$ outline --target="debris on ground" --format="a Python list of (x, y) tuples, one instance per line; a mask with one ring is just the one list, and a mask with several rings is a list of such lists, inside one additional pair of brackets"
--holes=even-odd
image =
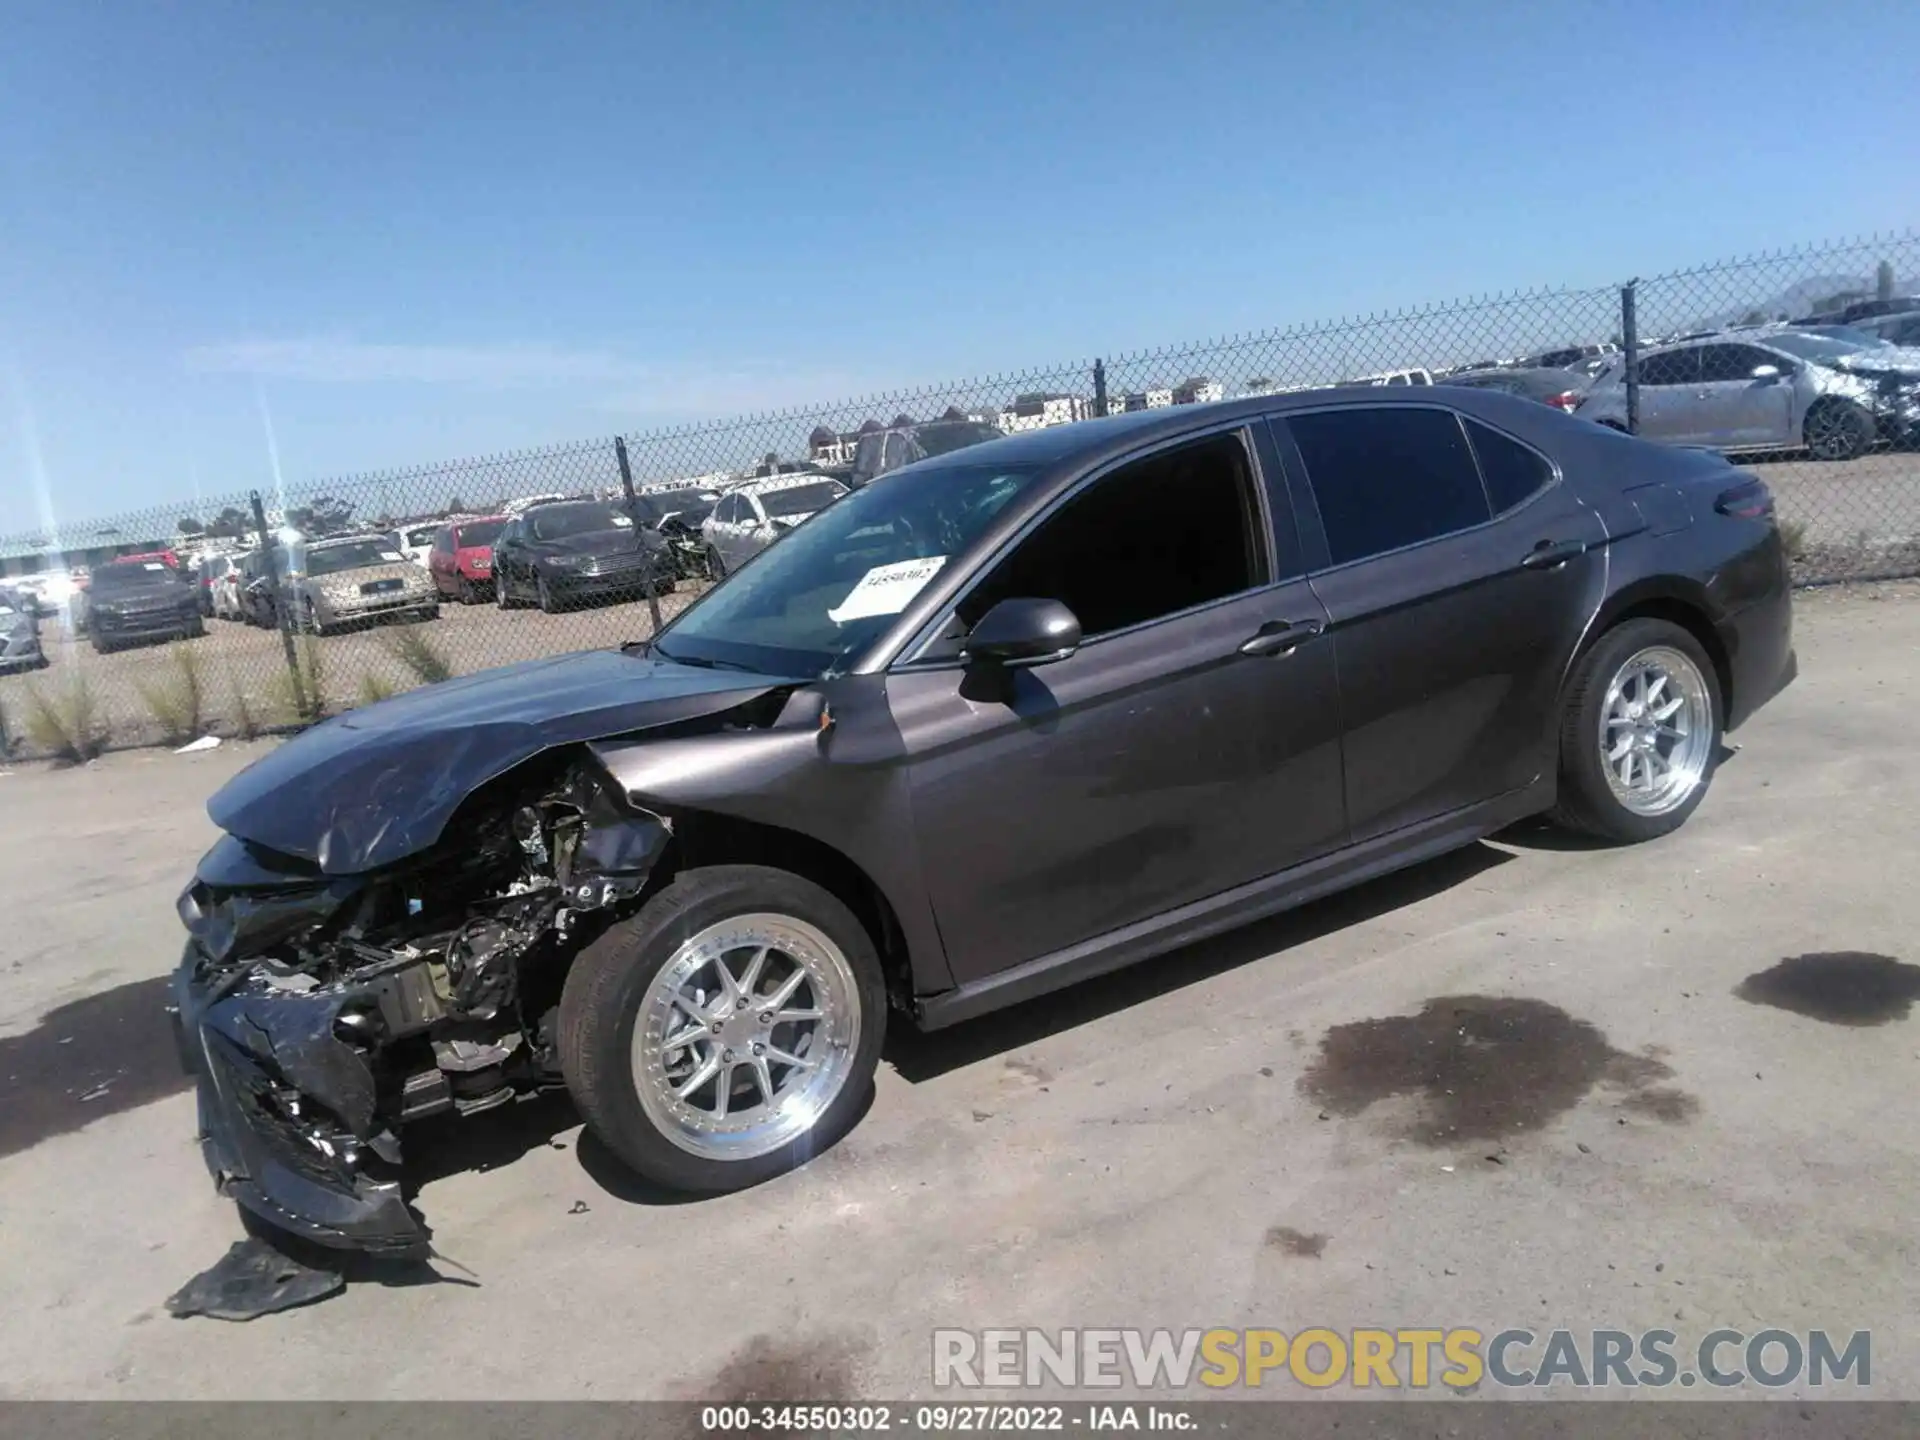
[(323, 1299), (345, 1287), (341, 1271), (315, 1267), (287, 1255), (255, 1235), (234, 1243), (220, 1261), (195, 1277), (165, 1301), (166, 1310), (178, 1319), (197, 1315), (241, 1322)]

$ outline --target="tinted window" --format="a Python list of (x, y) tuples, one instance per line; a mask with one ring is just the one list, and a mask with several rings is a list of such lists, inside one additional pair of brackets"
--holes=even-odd
[(488, 545), (494, 542), (500, 535), (505, 525), (504, 521), (492, 520), (460, 525), (457, 534), (457, 545), (466, 548)]
[(91, 587), (95, 593), (113, 590), (130, 589), (154, 585), (178, 584), (180, 577), (161, 561), (114, 562), (98, 567), (92, 573)]
[(316, 576), (401, 562), (403, 557), (386, 538), (382, 538), (310, 549), (306, 557), (305, 573)]
[(1735, 344), (1701, 346), (1699, 353), (1701, 369), (1700, 378), (1702, 383), (1745, 381), (1752, 380), (1755, 366), (1766, 364), (1778, 364), (1774, 357), (1752, 347)]
[(1696, 348), (1655, 352), (1641, 357), (1638, 363), (1640, 384), (1650, 386), (1669, 386), (1696, 383), (1699, 377), (1699, 352)]
[(1489, 519), (1488, 500), (1458, 418), (1443, 409), (1410, 408), (1348, 409), (1288, 417), (1286, 422), (1301, 453), (1320, 513), (1333, 564), (1342, 564), (1474, 526)]
[(1143, 623), (1265, 583), (1266, 561), (1245, 446), (1237, 434), (1215, 437), (1127, 465), (1099, 479), (1033, 531), (958, 607), (959, 620), (969, 628), (998, 600), (1019, 596), (1057, 599), (1074, 612), (1088, 638)]
[(1513, 508), (1552, 482), (1554, 473), (1547, 461), (1531, 449), (1485, 425), (1467, 418), (1464, 422), (1479, 462), (1482, 476), (1495, 513), (1502, 513)]

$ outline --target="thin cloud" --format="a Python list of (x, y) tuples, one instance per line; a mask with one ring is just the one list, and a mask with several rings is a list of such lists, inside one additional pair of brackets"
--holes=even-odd
[(449, 346), (372, 343), (331, 338), (236, 341), (195, 347), (184, 353), (187, 369), (205, 374), (234, 374), (326, 384), (412, 383), (480, 388), (501, 388), (588, 383), (632, 383), (645, 375), (645, 368), (610, 351), (570, 349), (535, 342)]
[(717, 365), (691, 362), (673, 366), (646, 364), (611, 351), (522, 343), (445, 346), (371, 343), (339, 338), (234, 341), (195, 347), (183, 353), (190, 372), (345, 386), (412, 384), (471, 390), (575, 389), (586, 410), (636, 419), (690, 420), (780, 409), (890, 388), (870, 375), (771, 361), (751, 361)]

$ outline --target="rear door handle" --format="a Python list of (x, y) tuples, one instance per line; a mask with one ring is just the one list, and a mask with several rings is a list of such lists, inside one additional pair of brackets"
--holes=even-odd
[(1303, 621), (1276, 621), (1265, 624), (1251, 637), (1238, 647), (1241, 654), (1252, 656), (1285, 655), (1290, 653), (1305, 641), (1321, 634), (1324, 629), (1324, 621), (1314, 619)]
[(1585, 541), (1560, 541), (1542, 540), (1522, 557), (1520, 564), (1525, 568), (1540, 570), (1554, 568), (1586, 552), (1588, 545)]

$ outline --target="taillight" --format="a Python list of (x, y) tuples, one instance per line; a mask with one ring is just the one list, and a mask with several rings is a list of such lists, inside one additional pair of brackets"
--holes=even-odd
[(1754, 519), (1771, 518), (1774, 512), (1774, 501), (1769, 488), (1758, 479), (1750, 479), (1722, 492), (1716, 499), (1714, 508), (1718, 513), (1739, 518)]
[(1569, 390), (1553, 395), (1545, 403), (1568, 412), (1572, 412), (1577, 408), (1580, 398), (1579, 392)]

